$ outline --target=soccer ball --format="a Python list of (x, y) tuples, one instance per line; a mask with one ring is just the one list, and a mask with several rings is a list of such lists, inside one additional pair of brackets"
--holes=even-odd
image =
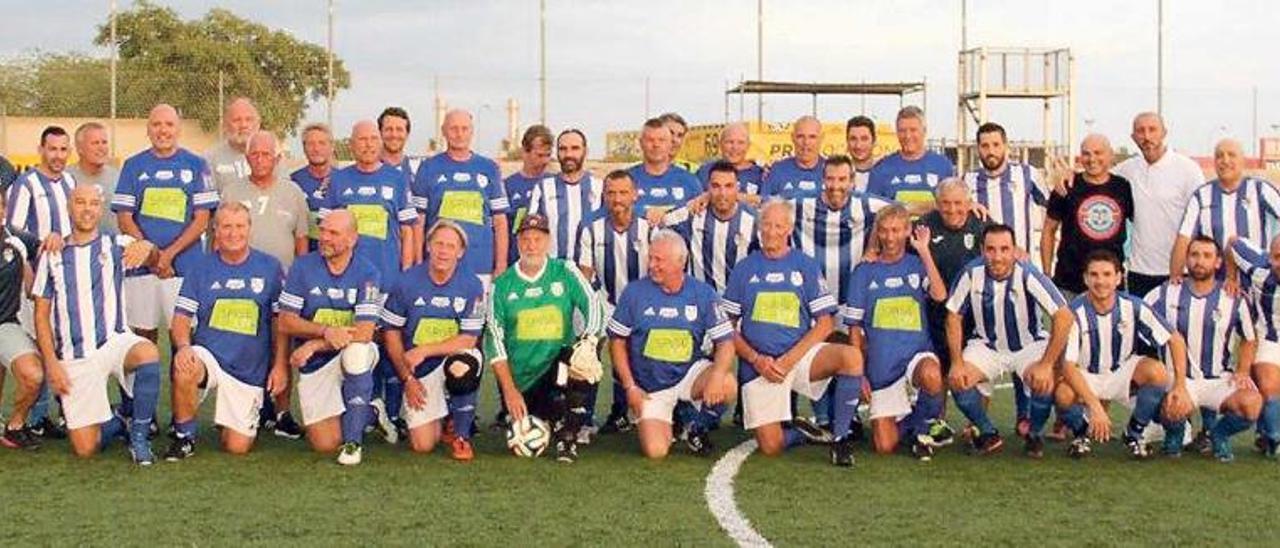
[(539, 456), (549, 444), (551, 437), (551, 431), (545, 421), (531, 415), (526, 415), (523, 419), (512, 423), (507, 432), (507, 445), (516, 456), (532, 458)]

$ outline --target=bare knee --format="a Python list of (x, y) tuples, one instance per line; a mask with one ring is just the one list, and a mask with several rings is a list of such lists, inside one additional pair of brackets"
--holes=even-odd
[(944, 384), (939, 363), (935, 360), (926, 360), (919, 365), (915, 373), (915, 384), (923, 391), (930, 394), (940, 394), (943, 390)]
[(73, 440), (71, 444), (72, 451), (75, 456), (82, 459), (88, 459), (94, 457), (98, 451), (98, 443), (82, 442)]
[(426, 453), (431, 453), (435, 448), (438, 442), (434, 439), (428, 439), (424, 440), (410, 437), (410, 448), (412, 452), (425, 454)]
[(1263, 397), (1256, 391), (1251, 390), (1239, 392), (1239, 399), (1236, 407), (1240, 415), (1249, 420), (1255, 420), (1259, 417), (1263, 403)]
[(136, 344), (130, 349), (128, 358), (130, 363), (136, 365), (157, 362), (159, 361), (159, 355), (156, 345), (152, 342), (149, 341), (145, 342), (140, 342)]
[(654, 460), (660, 460), (664, 459), (669, 455), (670, 449), (669, 443), (659, 443), (651, 440), (649, 441), (642, 441), (641, 446), (641, 452), (646, 458)]
[(1054, 391), (1055, 404), (1060, 408), (1066, 408), (1075, 404), (1076, 395), (1069, 385), (1065, 383), (1059, 383)]

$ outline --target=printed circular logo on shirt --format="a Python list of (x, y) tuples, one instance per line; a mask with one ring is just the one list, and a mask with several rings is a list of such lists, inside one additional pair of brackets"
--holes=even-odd
[(1080, 231), (1087, 237), (1094, 240), (1106, 240), (1115, 237), (1123, 225), (1123, 214), (1119, 203), (1111, 197), (1103, 194), (1097, 194), (1086, 198), (1082, 201), (1076, 212), (1077, 224)]

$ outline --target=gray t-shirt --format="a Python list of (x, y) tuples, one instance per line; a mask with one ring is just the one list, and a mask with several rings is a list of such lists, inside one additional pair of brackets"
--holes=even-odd
[(250, 171), (244, 151), (240, 151), (231, 147), (227, 142), (223, 141), (205, 152), (205, 157), (212, 175), (212, 183), (215, 190), (221, 192), (233, 183), (238, 182), (248, 183)]
[(112, 200), (118, 181), (120, 173), (118, 168), (110, 164), (105, 164), (97, 174), (91, 175), (83, 171), (80, 163), (67, 167), (66, 172), (70, 174), (77, 185), (91, 184), (98, 187), (102, 191), (103, 203), (103, 214), (99, 228), (118, 233), (116, 215), (110, 210)]
[(295, 257), (295, 238), (307, 236), (310, 211), (307, 206), (306, 197), (296, 183), (286, 178), (277, 180), (265, 190), (249, 182), (235, 182), (223, 190), (221, 196), (223, 202), (239, 201), (250, 210), (252, 222), (250, 245), (278, 259), (285, 270), (290, 267)]

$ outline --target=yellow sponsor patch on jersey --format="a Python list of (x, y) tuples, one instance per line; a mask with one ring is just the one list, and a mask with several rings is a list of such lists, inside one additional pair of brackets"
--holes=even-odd
[(873, 312), (872, 327), (877, 329), (900, 330), (904, 331), (921, 332), (922, 326), (920, 304), (916, 299), (910, 296), (897, 296), (877, 300)]
[(933, 192), (925, 190), (911, 190), (909, 191), (898, 191), (895, 195), (895, 200), (908, 204), (918, 204), (923, 203), (932, 204), (936, 200)]
[(209, 327), (228, 332), (251, 336), (257, 336), (260, 316), (260, 311), (258, 303), (249, 299), (217, 299), (210, 315)]
[(518, 310), (516, 320), (516, 339), (523, 341), (540, 341), (563, 340), (564, 336), (564, 320), (560, 308), (554, 305), (545, 305), (540, 307)]
[(670, 329), (662, 328), (649, 331), (643, 352), (644, 356), (655, 360), (673, 363), (686, 363), (691, 360), (693, 352), (693, 341), (692, 334), (686, 329)]
[(372, 204), (352, 204), (346, 207), (357, 220), (357, 231), (359, 235), (383, 240), (387, 239), (389, 214), (383, 206)]
[(484, 198), (480, 192), (467, 190), (448, 190), (443, 193), (438, 217), (479, 225), (483, 224), (484, 206)]
[(801, 305), (799, 297), (795, 293), (782, 291), (762, 291), (756, 295), (751, 317), (752, 321), (763, 323), (768, 323), (793, 328), (800, 328)]
[(141, 210), (141, 214), (148, 217), (182, 223), (186, 221), (187, 205), (187, 195), (181, 188), (148, 188), (144, 190)]
[(452, 319), (432, 318), (422, 318), (418, 323), (415, 329), (412, 341), (415, 346), (440, 343), (448, 340), (459, 334), (460, 330), (457, 321)]
[(330, 327), (350, 327), (354, 325), (354, 311), (350, 310), (339, 310), (328, 308), (321, 308), (316, 310), (312, 320), (315, 323)]

